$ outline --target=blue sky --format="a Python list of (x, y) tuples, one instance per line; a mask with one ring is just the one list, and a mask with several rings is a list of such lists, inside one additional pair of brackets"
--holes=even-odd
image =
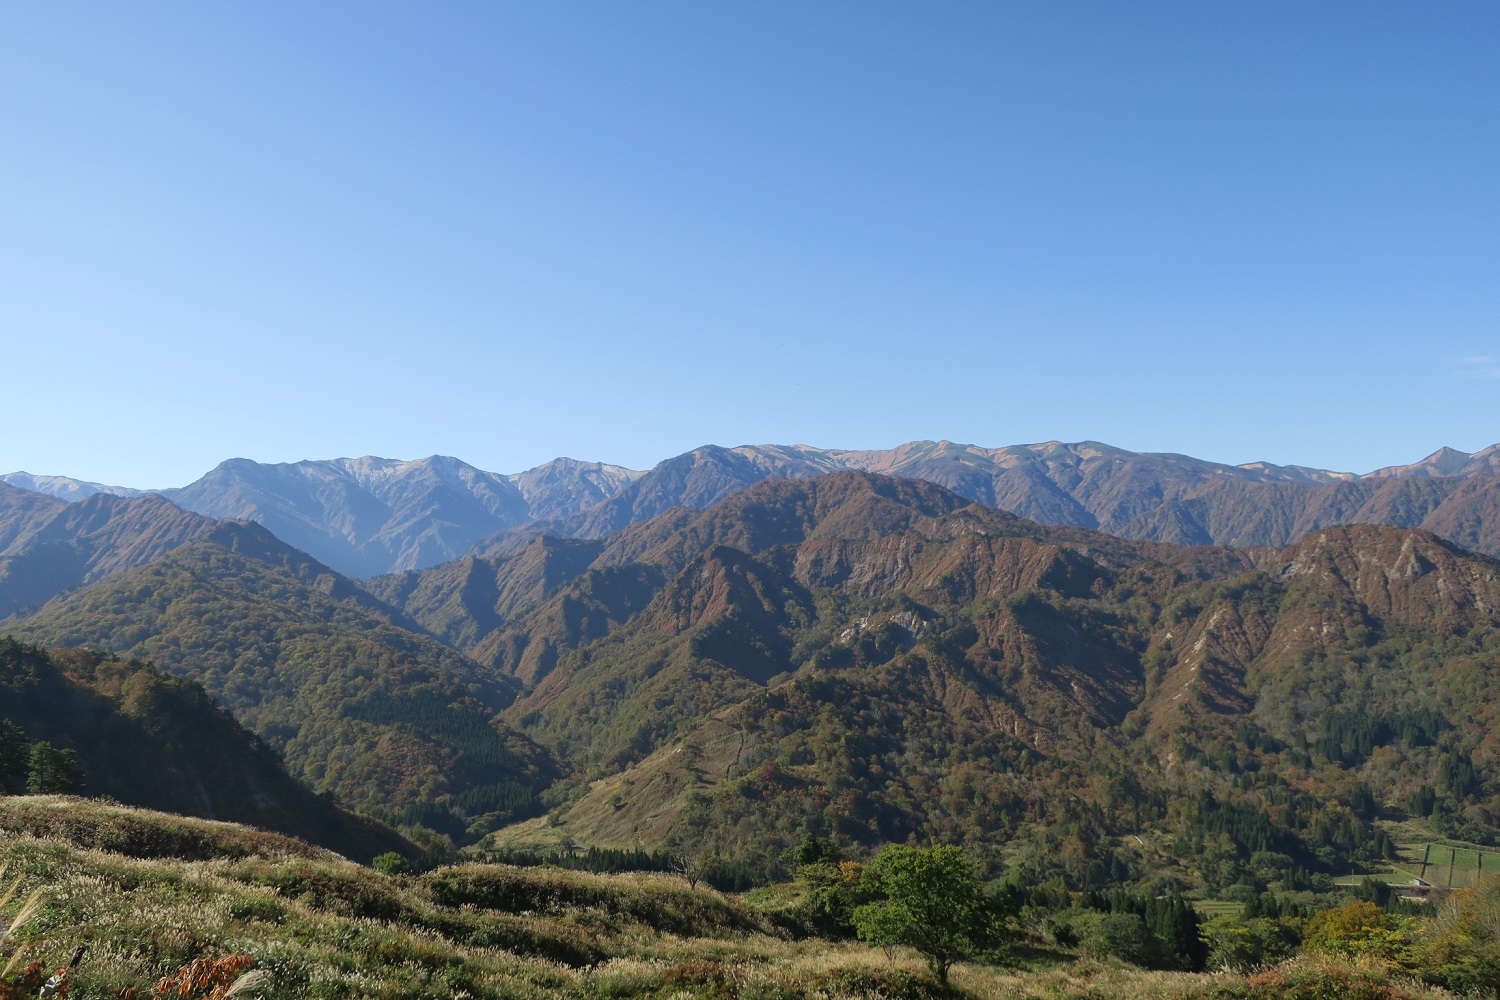
[(1088, 439), (1232, 462), (1266, 460), (1362, 471), (1417, 458), (1444, 444), (1471, 451), (1500, 440), (1500, 11), (1493, 3), (861, 3), (14, 3), (0, 8), (0, 313), (6, 389), (0, 467), (141, 486), (183, 485), (227, 456), (278, 462), (349, 455), (454, 455), (494, 471), (516, 471), (561, 454), (643, 467), (704, 442), (886, 447), (920, 437), (997, 444)]

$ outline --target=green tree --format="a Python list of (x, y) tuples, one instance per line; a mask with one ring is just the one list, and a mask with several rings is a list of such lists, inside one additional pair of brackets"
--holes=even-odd
[(1209, 969), (1229, 968), (1239, 973), (1248, 973), (1263, 965), (1275, 963), (1292, 956), (1296, 951), (1300, 938), (1296, 918), (1245, 917), (1222, 915), (1211, 919), (1202, 926), (1202, 935), (1210, 950), (1206, 964)]
[(860, 938), (881, 946), (906, 945), (922, 953), (939, 982), (946, 986), (952, 963), (975, 958), (999, 946), (1004, 935), (998, 910), (985, 895), (977, 866), (967, 860), (958, 847), (944, 846), (923, 849), (900, 845), (889, 845), (863, 869), (862, 885), (881, 900), (854, 908), (853, 921)]
[(83, 771), (76, 751), (56, 748), (46, 741), (39, 741), (31, 745), (26, 786), (28, 794), (65, 794), (77, 792), (83, 785)]
[(1085, 951), (1097, 958), (1116, 958), (1136, 966), (1151, 967), (1159, 964), (1161, 956), (1159, 943), (1148, 930), (1144, 921), (1138, 914), (1127, 912), (1085, 912), (1072, 921), (1071, 927)]
[(819, 861), (800, 865), (795, 873), (795, 883), (803, 894), (803, 907), (809, 918), (822, 932), (832, 936), (847, 936), (854, 931), (852, 912), (860, 905), (870, 901), (871, 895), (865, 885), (862, 865), (853, 861)]
[(28, 772), (29, 755), (28, 750), (29, 741), (21, 728), (9, 720), (0, 720), (0, 793), (19, 793), (25, 789)]
[(1386, 964), (1397, 965), (1404, 953), (1408, 942), (1405, 925), (1401, 919), (1387, 914), (1372, 902), (1365, 900), (1356, 900), (1340, 907), (1319, 911), (1308, 920), (1304, 929), (1304, 945), (1308, 950), (1351, 957), (1369, 955)]
[(1416, 963), (1423, 977), (1459, 994), (1500, 996), (1500, 876), (1488, 876), (1480, 880), (1474, 887), (1453, 893), (1440, 909), (1436, 918), (1418, 942)]
[(374, 869), (384, 875), (393, 876), (411, 873), (411, 865), (406, 859), (396, 852), (387, 852), (373, 858), (371, 864)]

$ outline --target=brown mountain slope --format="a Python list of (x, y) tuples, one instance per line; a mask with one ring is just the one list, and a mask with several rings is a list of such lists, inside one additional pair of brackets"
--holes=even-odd
[[(797, 546), (795, 578), (827, 585), (844, 576), (856, 592), (864, 580), (868, 592), (910, 584), (910, 567), (897, 540), (904, 533), (947, 540), (1010, 537), (1033, 538), (1083, 552), (1112, 566), (1124, 566), (1145, 559), (1160, 559), (1195, 577), (1237, 571), (1245, 566), (1243, 557), (1217, 550), (1188, 550), (1143, 542), (1127, 542), (1103, 534), (1064, 527), (1044, 527), (998, 510), (977, 506), (940, 487), (922, 481), (848, 472), (815, 479), (764, 481), (701, 512), (678, 508), (594, 543), (536, 540), (522, 550), (370, 582), (372, 590), (400, 607), (432, 632), (449, 638), (482, 662), (500, 665), (533, 683), (553, 665), (559, 652), (598, 638), (646, 605), (658, 586), (718, 545), (758, 554), (779, 546)], [(863, 550), (846, 543), (869, 541)], [(903, 573), (898, 584), (889, 575)]]
[(0, 553), (9, 547), (16, 537), (48, 519), (64, 507), (65, 502), (37, 492), (0, 482)]
[[(1039, 526), (922, 483), (842, 473), (821, 479), (761, 483), (695, 515), (677, 511), (607, 538), (595, 565), (503, 631), (512, 650), (545, 641), (555, 665), (524, 678), (536, 686), (506, 714), (599, 782), (572, 807), (565, 829), (586, 842), (655, 844), (701, 826), (722, 844), (783, 842), (805, 829), (858, 839), (948, 838), (967, 828), (992, 840), (1022, 835), (1067, 801), (1101, 831), (1202, 823), (1215, 806), (1267, 817), (1263, 842), (1319, 865), (1309, 847), (1321, 836), (1362, 852), (1379, 837), (1348, 811), (1355, 783), (1393, 810), (1425, 786), (1447, 788), (1450, 823), (1500, 832), (1500, 812), (1485, 804), (1500, 784), (1491, 705), (1500, 702), (1497, 564), (1419, 531), (1367, 525), (1322, 530), (1290, 548), (1243, 551), (1130, 542), (1088, 530)], [(1394, 744), (1383, 756), (1337, 746), (1351, 724)], [(1300, 811), (1263, 813), (1296, 787)], [(1458, 782), (1454, 760), (1471, 761), (1478, 778)], [(598, 586), (650, 567), (630, 588)], [(1330, 752), (1348, 767), (1321, 771)]]
[[(667, 515), (610, 537), (592, 569), (505, 631), (512, 659), (499, 658), (537, 688), (508, 712), (545, 741), (566, 739), (571, 754), (598, 744), (603, 758), (621, 759), (750, 689), (747, 685), (795, 670), (833, 640), (833, 629), (861, 631), (859, 608), (877, 609), (893, 600), (909, 602), (903, 624), (889, 628), (877, 644), (903, 646), (958, 607), (1040, 588), (1079, 601), (1110, 587), (1119, 571), (1147, 561), (1167, 577), (1223, 575), (1248, 569), (1247, 557), (1221, 550), (1169, 549), (1072, 529), (1046, 528), (993, 509), (979, 507), (929, 483), (842, 472), (817, 480), (763, 482), (687, 519)], [(980, 669), (1013, 700), (1037, 693), (1030, 715), (1045, 715), (1054, 701), (1105, 725), (1117, 724), (1140, 695), (1140, 668), (1113, 638), (1103, 645), (1056, 620), (1044, 605), (1009, 608), (990, 637), (997, 645), (1006, 629), (1025, 636)], [(540, 645), (550, 661), (545, 669), (520, 670), (520, 663), (541, 663)], [(602, 587), (603, 581), (629, 576), (635, 587)], [(1181, 570), (1154, 559), (1157, 553), (1179, 561)], [(1023, 669), (1040, 658), (1045, 668)]]
[(422, 625), (445, 642), (459, 649), (472, 649), (489, 634), (503, 627), (513, 617), (537, 606), (558, 587), (580, 575), (597, 557), (601, 546), (597, 542), (541, 536), (521, 550), (486, 560), (470, 556), (428, 570), (378, 577), (363, 583), (366, 590), (393, 605), (409, 608), (420, 615)]

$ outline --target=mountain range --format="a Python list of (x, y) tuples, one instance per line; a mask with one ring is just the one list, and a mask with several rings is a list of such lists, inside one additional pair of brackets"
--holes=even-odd
[[(442, 455), (408, 462), (367, 457), (271, 465), (230, 459), (185, 488), (155, 491), (185, 510), (218, 519), (254, 521), (345, 575), (359, 578), (430, 567), (467, 554), (491, 554), (523, 546), (537, 536), (597, 538), (679, 506), (700, 509), (756, 482), (772, 478), (802, 478), (840, 471), (865, 471), (935, 482), (971, 500), (1003, 508), (1038, 522), (1091, 527), (1124, 537), (1192, 545), (1285, 545), (1325, 525), (1377, 523), (1426, 528), (1469, 549), (1500, 555), (1499, 444), (1472, 454), (1445, 448), (1414, 464), (1384, 468), (1364, 475), (1261, 462), (1232, 466), (1171, 454), (1136, 453), (1093, 442), (986, 448), (942, 442), (915, 442), (887, 450), (857, 451), (774, 445), (697, 448), (644, 472), (563, 458), (510, 476), (487, 472)], [(0, 481), (74, 502), (101, 494), (140, 496), (143, 491), (13, 472)]]
[[(1209, 848), (1220, 825), (1250, 824), (1240, 865), (1258, 848), (1325, 869), (1384, 851), (1370, 818), (1382, 811), (1417, 810), (1470, 839), (1500, 836), (1500, 757), (1491, 746), (1500, 696), (1500, 564), (1417, 529), (1364, 525), (1315, 529), (1291, 546), (1230, 548), (1127, 539), (1077, 525), (1042, 525), (919, 479), (846, 471), (756, 483), (700, 510), (677, 506), (599, 538), (535, 537), (520, 547), (356, 583), (256, 525), (183, 513), (162, 498), (97, 495), (72, 506), (16, 490), (0, 493), (0, 518), (20, 559), (67, 552), (76, 583), (2, 626), (24, 642), (137, 656), (203, 686), (311, 787), (376, 817), (469, 840), (550, 808), (562, 834), (595, 846), (662, 848), (692, 833), (723, 852), (766, 855), (809, 831), (859, 843), (962, 836), (1015, 843), (1042, 876), (1085, 885), (1105, 869), (1142, 864), (1110, 845), (1127, 832), (1180, 861)], [(1079, 856), (1054, 864), (1061, 829), (1082, 840)], [(1170, 829), (1190, 831), (1189, 842), (1162, 841)]]
[[(1464, 839), (1500, 842), (1500, 681), (1500, 563), (1422, 528), (1357, 522), (1382, 518), (1434, 525), (1482, 542), (1493, 533), (1494, 449), (1353, 478), (1304, 469), (1230, 467), (1086, 444), (991, 450), (936, 444), (872, 454), (799, 448), (699, 449), (642, 474), (573, 462), (517, 482), (450, 461), (302, 463), (303, 467), (221, 466), (223, 490), (127, 496), (101, 491), (75, 502), (0, 483), (0, 632), (53, 650), (82, 647), (151, 662), (223, 704), (309, 788), (377, 818), (470, 841), (548, 811), (558, 835), (596, 846), (657, 849), (694, 838), (712, 852), (767, 857), (809, 832), (855, 843), (973, 837), (1024, 858), (1038, 877), (1094, 885), (1109, 872), (1222, 855), (1222, 875), (1240, 877), (1257, 853), (1326, 872), (1371, 860), (1388, 848), (1371, 822), (1379, 815), (1417, 815)], [(369, 518), (345, 522), (346, 555), (469, 549), (446, 562), (355, 580), (253, 520), (215, 518), (178, 507), (232, 494), (276, 510), (318, 541), (331, 513), (376, 496)], [(484, 539), (449, 533), (448, 511), (479, 511), (493, 523), (523, 518)], [(408, 536), (387, 528), (396, 509), (427, 526)], [(1234, 548), (1185, 531), (1189, 523), (1236, 537)], [(1118, 847), (1127, 834), (1147, 850), (1138, 857)]]

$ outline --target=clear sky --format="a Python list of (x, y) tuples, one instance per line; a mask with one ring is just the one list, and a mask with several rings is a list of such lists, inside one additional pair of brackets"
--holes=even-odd
[(995, 445), (1085, 438), (1236, 463), (1263, 460), (1361, 471), (1418, 458), (1444, 444), (1471, 451), (1500, 440), (1500, 3), (770, 2), (193, 2), (14, 3), (0, 7), (0, 363), (4, 376), (0, 467), (144, 487), (183, 485), (228, 456), (278, 461), (370, 454), (409, 459), (439, 452), (508, 473), (562, 454), (643, 467), (702, 443), (887, 447), (921, 437)]

